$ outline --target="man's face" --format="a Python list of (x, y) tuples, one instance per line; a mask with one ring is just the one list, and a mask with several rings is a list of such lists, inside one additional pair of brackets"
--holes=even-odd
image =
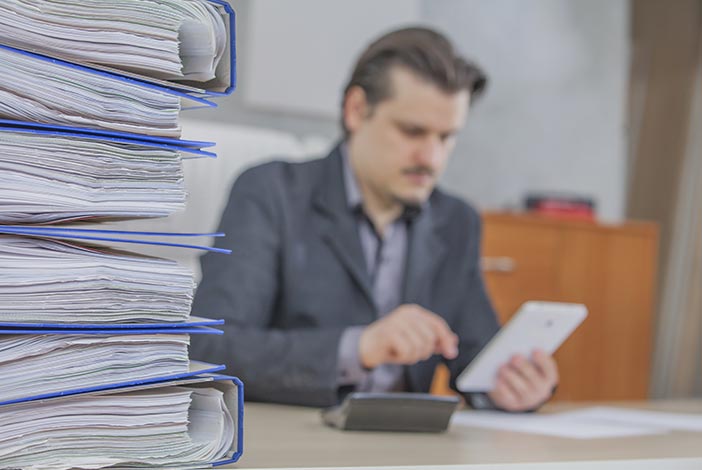
[(417, 205), (427, 200), (445, 168), (449, 156), (455, 145), (456, 133), (464, 123), (467, 113), (469, 97), (467, 90), (448, 94), (404, 68), (394, 67), (390, 72), (391, 96), (370, 109), (360, 88), (352, 89), (347, 96), (345, 112), (345, 121), (350, 134), (349, 149), (352, 166), (362, 188), (371, 192), (376, 199), (384, 205)]

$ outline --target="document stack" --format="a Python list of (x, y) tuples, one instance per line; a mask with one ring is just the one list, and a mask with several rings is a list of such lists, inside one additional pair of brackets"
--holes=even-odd
[(210, 142), (181, 140), (179, 113), (189, 107), (216, 106), (210, 98), (231, 93), (235, 85), (234, 10), (223, 0), (3, 0), (0, 4), (0, 192), (0, 388), (0, 468), (45, 469), (96, 468), (205, 468), (238, 460), (242, 453), (243, 386), (237, 378), (220, 374), (224, 366), (191, 361), (188, 356), (190, 334), (220, 334), (221, 320), (190, 315), (194, 284), (190, 270), (172, 261), (109, 247), (112, 242), (166, 245), (178, 248), (228, 252), (188, 242), (189, 237), (224, 235), (220, 234), (131, 232), (80, 227), (81, 223), (165, 216), (185, 207), (186, 197), (182, 164), (184, 158), (215, 158)]

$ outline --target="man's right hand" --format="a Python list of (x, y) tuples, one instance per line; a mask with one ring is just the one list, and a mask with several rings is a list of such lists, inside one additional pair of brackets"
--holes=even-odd
[(360, 337), (359, 352), (361, 364), (366, 368), (371, 369), (386, 363), (409, 365), (428, 358), (434, 354), (440, 354), (449, 359), (455, 358), (458, 353), (458, 337), (449, 327), (443, 318), (417, 305), (411, 304), (405, 304), (398, 307), (389, 314), (367, 326)]

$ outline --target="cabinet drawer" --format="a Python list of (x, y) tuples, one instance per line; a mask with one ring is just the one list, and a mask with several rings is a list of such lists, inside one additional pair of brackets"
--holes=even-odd
[(555, 227), (534, 225), (519, 225), (486, 218), (484, 225), (482, 267), (487, 288), (501, 321), (507, 321), (520, 305), (527, 300), (555, 300), (557, 292), (558, 261), (560, 248), (560, 231)]

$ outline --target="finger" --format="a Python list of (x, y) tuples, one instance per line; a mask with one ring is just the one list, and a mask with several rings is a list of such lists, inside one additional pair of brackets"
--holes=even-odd
[(453, 332), (443, 318), (436, 314), (416, 304), (403, 306), (401, 311), (405, 316), (402, 320), (425, 324), (430, 327), (435, 337), (435, 352), (449, 359), (455, 358), (458, 354), (458, 337)]
[(413, 353), (411, 344), (401, 330), (396, 330), (388, 337), (389, 353), (388, 362), (399, 364), (411, 364), (412, 362)]
[(436, 340), (436, 336), (434, 330), (429, 326), (424, 318), (419, 317), (417, 318), (413, 318), (409, 321), (403, 323), (401, 327), (411, 330), (412, 334), (420, 338), (423, 349), (426, 348), (433, 351)]
[(532, 360), (536, 368), (539, 369), (541, 374), (545, 379), (551, 389), (557, 385), (559, 381), (559, 376), (557, 363), (553, 357), (547, 354), (542, 350), (536, 349), (532, 355)]
[(495, 405), (500, 408), (509, 411), (519, 411), (519, 396), (506, 384), (504, 380), (498, 377), (494, 389), (488, 393), (488, 396)]
[(405, 338), (411, 345), (413, 357), (411, 358), (413, 362), (426, 359), (432, 355), (434, 342), (433, 335), (424, 325), (407, 324), (402, 327), (401, 331)]
[(430, 311), (425, 309), (418, 305), (408, 305), (406, 309), (407, 316), (403, 319), (407, 322), (415, 323), (419, 329), (421, 324), (432, 336), (432, 349), (434, 353), (443, 355), (449, 359), (455, 358), (458, 353), (457, 344), (458, 346), (458, 337), (451, 330), (447, 323), (441, 317)]
[(408, 305), (399, 307), (395, 312), (385, 317), (386, 325), (386, 330), (396, 336), (392, 340), (393, 352), (390, 360), (395, 363), (413, 364), (420, 360), (429, 358), (433, 352), (435, 339), (433, 330), (428, 326), (420, 307)]
[(426, 357), (431, 356), (431, 351), (425, 352), (421, 341), (421, 337), (417, 336), (412, 330), (399, 328), (395, 331), (392, 341), (392, 348), (394, 352), (392, 358), (392, 362), (407, 365), (411, 365)]
[(417, 333), (421, 335), (422, 343), (421, 347), (422, 353), (422, 359), (427, 359), (433, 355), (437, 354), (436, 349), (437, 340), (435, 335), (432, 329), (424, 325), (424, 327), (417, 330)]
[(406, 309), (399, 308), (378, 321), (383, 323), (383, 330), (380, 336), (386, 347), (388, 353), (386, 362), (405, 364), (409, 361), (412, 355), (412, 349), (411, 342), (407, 339), (407, 335), (403, 332), (406, 323), (411, 320)]
[(429, 314), (432, 316), (422, 315), (418, 323), (422, 326), (417, 328), (419, 328), (426, 339), (430, 354), (440, 354), (449, 359), (453, 359), (458, 353), (458, 337), (453, 333), (449, 333), (455, 338), (452, 338), (452, 343), (447, 348), (439, 335), (438, 335), (435, 323), (434, 314)]
[(437, 352), (441, 354), (448, 359), (454, 359), (458, 354), (458, 337), (450, 328), (444, 319), (433, 313), (429, 313), (428, 320), (436, 336), (436, 346)]
[(512, 369), (520, 375), (526, 383), (528, 390), (522, 396), (525, 406), (532, 407), (546, 401), (552, 393), (553, 386), (538, 367), (531, 361), (527, 360), (524, 356), (515, 355), (510, 362)]
[(521, 376), (530, 388), (534, 389), (539, 388), (543, 388), (547, 382), (545, 377), (537, 366), (522, 355), (518, 354), (513, 357), (510, 361), (510, 364), (515, 371)]
[(458, 348), (459, 340), (458, 336), (452, 333), (452, 337), (448, 343), (448, 345), (446, 340), (442, 342), (437, 339), (434, 350), (435, 354), (439, 354), (443, 355), (446, 359), (453, 359), (457, 357), (459, 352)]
[(519, 404), (522, 405), (528, 403), (530, 399), (534, 394), (534, 392), (527, 381), (522, 377), (520, 373), (516, 371), (512, 365), (509, 363), (500, 368), (498, 375), (498, 379), (504, 381), (507, 387), (517, 396)]
[[(553, 387), (540, 372), (536, 371), (537, 367), (529, 361), (522, 357), (516, 357), (507, 364), (502, 372), (502, 378), (504, 378), (508, 386), (512, 388), (519, 395), (520, 409), (524, 410), (528, 409), (532, 409), (546, 402), (553, 393)], [(530, 381), (526, 376), (530, 376), (535, 381)]]

